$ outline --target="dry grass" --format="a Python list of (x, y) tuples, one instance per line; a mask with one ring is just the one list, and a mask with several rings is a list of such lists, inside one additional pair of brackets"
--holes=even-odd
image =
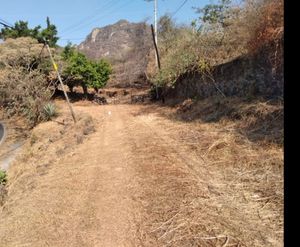
[[(168, 118), (174, 119), (174, 109), (164, 108), (143, 110), (141, 115), (150, 114), (157, 123), (157, 128), (164, 130), (165, 135), (159, 135), (163, 143), (167, 143), (166, 150), (171, 163), (164, 164), (164, 170), (155, 168), (155, 159), (153, 166), (148, 168), (149, 172), (148, 177), (157, 176), (156, 185), (149, 185), (150, 189), (144, 188), (145, 197), (150, 197), (153, 201), (148, 207), (141, 230), (145, 246), (283, 246), (283, 151), (281, 145), (267, 141), (262, 142), (251, 140), (239, 130), (240, 126), (248, 126), (247, 117), (238, 121), (229, 118), (218, 121), (208, 123), (202, 120), (185, 122), (171, 122)], [(249, 112), (253, 113), (255, 104), (256, 122), (262, 127), (260, 117), (281, 107), (270, 105), (266, 103), (254, 104), (247, 104), (243, 101), (244, 107), (240, 108), (239, 113), (246, 116)], [(178, 172), (178, 167), (172, 165), (172, 153), (188, 167), (189, 173), (183, 167)], [(282, 127), (281, 118), (271, 119), (267, 121), (277, 121), (277, 125)], [(153, 150), (147, 152), (164, 152), (160, 146)], [(145, 181), (150, 183), (151, 179), (145, 177)], [(260, 135), (267, 135), (262, 129)], [(253, 114), (249, 114), (249, 118), (254, 118)], [(188, 151), (190, 156), (185, 156)]]
[(215, 123), (219, 122), (224, 125), (230, 125), (240, 134), (246, 136), (249, 140), (260, 143), (283, 145), (283, 102), (279, 100), (275, 101), (267, 101), (259, 98), (250, 101), (238, 98), (239, 97), (227, 98), (221, 98), (217, 96), (207, 99), (198, 101), (189, 99), (177, 106), (175, 115), (174, 116), (177, 120), (184, 121), (192, 121), (197, 120), (209, 123)]
[[(226, 24), (223, 28), (216, 24), (210, 24), (206, 23), (201, 30), (197, 31), (188, 26), (179, 26), (173, 23), (174, 29), (160, 35), (167, 38), (160, 40), (160, 49), (162, 68), (160, 72), (150, 78), (155, 84), (171, 86), (180, 81), (180, 76), (186, 73), (197, 71), (203, 74), (209, 73), (211, 69), (218, 65), (226, 63), (239, 57), (256, 55), (266, 60), (265, 63), (271, 61), (271, 70), (279, 70), (282, 74), (283, 54), (283, 19), (284, 15), (283, 6), (283, 0), (277, 0), (273, 1), (267, 0), (246, 0), (237, 5), (231, 5), (229, 15), (226, 19)], [(266, 70), (270, 69), (265, 66)], [(268, 56), (266, 59), (264, 55)]]
[[(229, 118), (212, 122), (200, 121), (175, 121), (176, 108), (148, 106), (112, 106), (114, 117), (119, 110), (123, 115), (124, 126), (109, 122), (109, 126), (117, 126), (127, 152), (125, 162), (134, 171), (133, 178), (126, 185), (131, 192), (130, 199), (134, 201), (135, 208), (133, 217), (137, 226), (135, 246), (283, 246), (283, 154), (281, 145), (265, 142), (252, 141), (238, 131), (238, 127), (243, 121), (237, 122)], [(21, 203), (26, 190), (30, 192), (35, 185), (35, 176), (44, 176), (54, 161), (60, 167), (59, 160), (78, 141), (74, 133), (75, 128), (63, 133), (64, 127), (56, 122), (49, 122), (39, 125), (32, 134), (40, 141), (36, 142), (34, 137), (31, 138), (32, 143), (23, 163), (21, 167), (13, 166), (9, 176), (14, 177), (9, 183), (9, 192), (16, 201), (7, 201), (4, 211), (9, 214), (10, 206), (17, 210)], [(264, 102), (257, 104), (257, 112), (271, 111), (271, 104)], [(54, 207), (50, 213), (53, 214), (54, 222), (59, 223), (60, 207)], [(69, 186), (77, 186), (76, 177), (71, 176), (63, 183)], [(70, 233), (68, 222), (62, 222), (64, 233)], [(253, 111), (251, 104), (243, 102), (245, 111)], [(96, 194), (92, 193), (84, 205), (88, 207)], [(38, 205), (27, 201), (31, 210), (35, 209)], [(50, 224), (46, 230), (55, 231), (56, 225)], [(86, 215), (86, 208), (81, 206), (80, 215)], [(84, 182), (91, 178), (93, 183), (95, 178), (83, 176)], [(53, 136), (51, 131), (63, 132)], [(58, 205), (64, 206), (64, 202), (61, 198)], [(10, 219), (18, 224), (13, 214)], [(71, 169), (69, 173), (80, 175)], [(51, 175), (55, 176), (54, 165)], [(110, 136), (115, 138), (111, 128)], [(76, 187), (81, 192), (87, 190)], [(131, 112), (133, 116), (129, 117), (127, 112)], [(71, 117), (65, 123), (71, 122)], [(56, 120), (62, 123), (62, 118)], [(52, 160), (56, 155), (58, 160)], [(46, 215), (50, 214), (42, 211)]]
[[(264, 0), (261, 5), (258, 5), (259, 8), (257, 9), (256, 14), (257, 16), (256, 25), (253, 26), (251, 31), (253, 32), (251, 38), (248, 42), (248, 46), (250, 51), (255, 52), (259, 50), (270, 43), (278, 41), (283, 36), (284, 18), (284, 0)], [(259, 2), (261, 1), (256, 1)]]
[(49, 80), (49, 59), (40, 59), (40, 57), (43, 45), (38, 43), (36, 40), (26, 37), (27, 38), (8, 39), (0, 45), (0, 103), (8, 117), (16, 115), (25, 117), (32, 126), (36, 125), (40, 121), (46, 120), (44, 112), (44, 107), (49, 101), (55, 89)]
[(61, 114), (55, 120), (39, 124), (38, 126), (33, 129), (23, 148), (22, 154), (12, 163), (8, 173), (8, 185), (9, 190), (14, 196), (14, 198), (22, 197), (23, 192), (30, 189), (35, 180), (36, 177), (45, 175), (50, 166), (73, 149), (79, 144), (81, 144), (86, 137), (91, 133), (95, 131), (94, 124), (92, 118), (88, 114), (77, 113), (78, 122), (74, 125), (69, 112), (64, 111), (60, 108), (59, 113)]

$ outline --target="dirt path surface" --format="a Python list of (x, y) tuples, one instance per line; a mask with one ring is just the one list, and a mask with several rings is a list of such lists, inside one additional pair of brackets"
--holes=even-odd
[[(250, 246), (281, 246), (281, 234), (269, 227), (271, 220), (266, 224), (258, 217), (253, 219), (253, 212), (237, 206), (233, 199), (228, 197), (221, 182), (226, 182), (221, 171), (213, 175), (214, 169), (208, 170), (205, 161), (191, 145), (180, 141), (176, 136), (181, 136), (180, 128), (175, 129), (171, 122), (148, 112), (144, 106), (129, 105), (82, 106), (78, 105), (74, 108), (78, 112), (85, 112), (93, 116), (96, 121), (96, 132), (92, 134), (72, 151), (47, 168), (46, 172), (37, 177), (24, 193), (9, 199), (0, 213), (0, 246), (115, 246), (248, 246), (244, 239), (249, 240)], [(231, 224), (229, 218), (242, 222), (246, 228), (242, 230), (240, 224)], [(248, 207), (257, 202), (244, 203)]]

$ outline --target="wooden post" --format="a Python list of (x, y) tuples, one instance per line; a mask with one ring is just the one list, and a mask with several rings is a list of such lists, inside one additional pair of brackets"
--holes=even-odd
[[(158, 66), (159, 72), (161, 69), (161, 67), (159, 54), (157, 46), (155, 33), (152, 23), (151, 26), (152, 36), (156, 54), (156, 63)], [(156, 99), (158, 99), (159, 98), (157, 84), (156, 87)]]
[(151, 23), (151, 27), (152, 33), (153, 41), (156, 53), (156, 57), (159, 70), (161, 69), (160, 59), (157, 45), (155, 36), (155, 32), (152, 24)]
[(65, 97), (69, 108), (73, 119), (76, 124), (76, 119), (75, 114), (73, 110), (72, 106), (70, 102), (66, 91), (59, 72), (58, 69), (58, 68), (54, 60), (50, 49), (48, 44), (46, 42), (45, 44), (46, 46), (51, 59), (51, 61), (53, 65), (54, 69), (56, 72), (60, 83)]
[(0, 145), (4, 142), (6, 134), (6, 131), (4, 123), (1, 123), (0, 121)]

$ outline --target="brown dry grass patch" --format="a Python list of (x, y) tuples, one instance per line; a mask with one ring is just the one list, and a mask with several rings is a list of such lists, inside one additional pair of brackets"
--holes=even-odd
[[(148, 172), (143, 184), (148, 181), (149, 186), (144, 186), (144, 198), (148, 198), (151, 203), (147, 205), (144, 220), (140, 230), (144, 246), (283, 246), (283, 151), (281, 142), (273, 142), (276, 138), (283, 139), (282, 133), (282, 105), (265, 102), (255, 103), (239, 101), (237, 106), (237, 99), (231, 99), (236, 107), (226, 114), (213, 110), (204, 109), (208, 102), (202, 101), (185, 112), (186, 116), (192, 115), (198, 106), (197, 121), (175, 121), (183, 113), (173, 108), (146, 108), (137, 115), (142, 117), (150, 114), (156, 123), (157, 131), (166, 144), (164, 148), (159, 144), (153, 145), (153, 149), (147, 149), (147, 153), (158, 153), (165, 152), (170, 159), (169, 163), (157, 164), (153, 161), (153, 165), (148, 167)], [(240, 130), (243, 128), (258, 129), (259, 137), (268, 136), (271, 132), (264, 128), (268, 123), (277, 127), (279, 132), (275, 138), (268, 138), (251, 139)], [(213, 114), (217, 119), (199, 119), (199, 108), (205, 112), (205, 118)], [(172, 156), (188, 167), (171, 166), (175, 163)], [(156, 176), (155, 185), (150, 177)], [(274, 117), (267, 117), (270, 113)], [(219, 113), (222, 117), (216, 117)], [(158, 169), (163, 165), (164, 169)]]
[[(7, 173), (8, 179), (7, 190), (14, 196), (11, 198), (20, 200), (23, 196), (24, 192), (29, 193), (34, 186), (35, 181), (37, 177), (45, 175), (51, 167), (56, 162), (62, 157), (72, 150), (78, 145), (82, 143), (87, 136), (95, 131), (95, 129), (92, 117), (87, 114), (79, 113), (77, 115), (78, 122), (75, 125), (69, 113), (64, 109), (60, 109), (60, 116), (55, 119), (55, 120), (39, 124), (37, 127), (33, 128), (23, 147), (21, 154), (15, 159)], [(10, 201), (8, 200), (4, 206), (4, 210), (9, 208)], [(57, 101), (59, 105), (61, 104)]]

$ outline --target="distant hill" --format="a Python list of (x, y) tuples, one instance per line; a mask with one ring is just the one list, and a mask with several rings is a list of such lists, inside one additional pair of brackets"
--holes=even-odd
[(108, 59), (113, 65), (114, 71), (114, 75), (109, 84), (111, 86), (117, 86), (122, 87), (127, 86), (142, 85), (147, 83), (145, 72), (149, 61), (149, 55), (152, 48), (151, 29), (146, 23), (131, 23), (125, 20), (121, 20), (114, 24), (106, 26), (102, 28), (95, 28), (87, 37), (85, 41), (78, 46), (78, 50), (85, 54), (90, 58), (96, 60), (102, 58)]

